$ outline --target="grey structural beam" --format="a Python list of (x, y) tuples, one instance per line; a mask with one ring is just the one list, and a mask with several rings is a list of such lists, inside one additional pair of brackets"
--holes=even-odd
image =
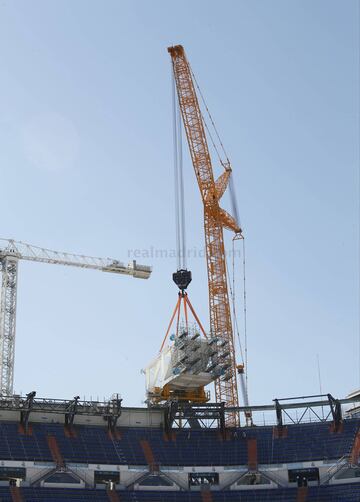
[(80, 399), (80, 396), (75, 396), (73, 400), (66, 406), (65, 419), (65, 425), (71, 427), (73, 424), (76, 413), (77, 413), (78, 403)]
[(20, 412), (20, 423), (23, 427), (25, 433), (27, 433), (28, 429), (29, 416), (33, 408), (34, 399), (36, 395), (36, 391), (32, 391), (26, 395), (26, 399), (24, 400), (22, 408)]

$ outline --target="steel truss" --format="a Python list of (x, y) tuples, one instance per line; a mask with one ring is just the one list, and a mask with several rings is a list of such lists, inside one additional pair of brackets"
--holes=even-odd
[[(260, 412), (273, 412), (275, 415), (272, 423), (281, 428), (288, 424), (298, 424), (308, 422), (307, 418), (309, 414), (313, 417), (314, 421), (327, 422), (331, 419), (334, 425), (334, 431), (338, 429), (343, 419), (341, 406), (347, 404), (358, 403), (360, 399), (358, 396), (344, 399), (336, 399), (330, 394), (325, 395), (319, 395), (290, 398), (274, 399), (274, 404), (266, 405), (245, 406), (233, 408), (224, 408), (224, 403), (207, 403), (200, 405), (196, 405), (174, 402), (167, 403), (165, 410), (165, 428), (169, 430), (172, 428), (183, 428), (216, 427), (223, 430), (224, 425), (222, 413), (229, 411), (246, 414)], [(309, 400), (316, 398), (325, 398), (325, 399)], [(295, 416), (290, 413), (297, 412)]]
[[(71, 425), (76, 415), (99, 416), (103, 417), (110, 430), (116, 427), (118, 419), (124, 411), (135, 409), (122, 407), (122, 401), (117, 394), (107, 401), (79, 401), (79, 395), (70, 400), (37, 398), (35, 391), (29, 393), (24, 397), (16, 395), (9, 397), (0, 397), (0, 415), (5, 411), (19, 412), (20, 421), (26, 426), (31, 413), (51, 413), (64, 415), (64, 424)], [(282, 427), (289, 423), (296, 424), (305, 423), (307, 412), (312, 412), (315, 421), (326, 422), (331, 418), (333, 423), (341, 424), (342, 419), (341, 406), (360, 402), (360, 396), (343, 399), (336, 399), (328, 394), (319, 396), (306, 396), (302, 398), (278, 399), (274, 400), (274, 404), (238, 407), (233, 410), (239, 413), (256, 412), (272, 412), (272, 424)], [(224, 403), (209, 403), (197, 404), (183, 403), (176, 401), (170, 401), (166, 405), (147, 408), (149, 412), (161, 413), (164, 417), (163, 422), (165, 431), (180, 428), (217, 428), (221, 430), (226, 428), (224, 416), (227, 411)], [(295, 419), (290, 413), (295, 410), (301, 411)], [(325, 397), (327, 399), (308, 400), (314, 398)], [(324, 414), (319, 413), (319, 408), (324, 408)], [(303, 401), (294, 401), (303, 398)]]
[(165, 418), (164, 423), (165, 431), (168, 432), (175, 426), (175, 428), (191, 428), (195, 429), (204, 428), (211, 428), (216, 426), (223, 430), (225, 429), (225, 403), (215, 403), (191, 404), (172, 401), (168, 405), (165, 411)]
[(2, 274), (0, 304), (0, 395), (9, 395), (13, 392), (14, 369), (15, 345), (16, 321), (17, 278), (18, 276), (18, 258), (15, 256), (7, 256), (0, 260), (0, 270)]
[(107, 423), (109, 430), (114, 430), (118, 419), (122, 413), (122, 399), (117, 395), (113, 398), (107, 401), (102, 402), (96, 401), (80, 401), (78, 395), (71, 400), (53, 399), (36, 398), (36, 392), (32, 391), (24, 397), (15, 395), (11, 397), (6, 397), (0, 398), (0, 411), (20, 412), (20, 423), (27, 429), (29, 418), (31, 413), (51, 413), (64, 415), (64, 424), (68, 426), (73, 425), (75, 415), (102, 416)]
[[(280, 404), (280, 401), (288, 401), (300, 398), (294, 398), (274, 399), (274, 403), (276, 414), (278, 427), (283, 427), (283, 413), (287, 416), (291, 423), (295, 424), (297, 423), (301, 423), (307, 412), (311, 413), (321, 422), (327, 422), (331, 415), (336, 429), (337, 430), (342, 420), (341, 400), (336, 399), (330, 394), (322, 395), (306, 396), (303, 398), (312, 398), (327, 397), (327, 401), (323, 401), (321, 405), (317, 402), (303, 402), (301, 407), (297, 402), (296, 408), (301, 408), (302, 410), (300, 417), (294, 419), (285, 409), (293, 409), (293, 405), (287, 404)], [(320, 406), (322, 410), (322, 415), (316, 412), (315, 409)], [(324, 408), (326, 409), (326, 413), (324, 413)]]

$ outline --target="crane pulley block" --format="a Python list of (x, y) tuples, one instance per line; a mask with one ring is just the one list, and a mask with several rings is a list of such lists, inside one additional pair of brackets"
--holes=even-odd
[(186, 290), (192, 280), (192, 276), (191, 271), (182, 269), (181, 269), (172, 274), (173, 280), (178, 287), (182, 291)]

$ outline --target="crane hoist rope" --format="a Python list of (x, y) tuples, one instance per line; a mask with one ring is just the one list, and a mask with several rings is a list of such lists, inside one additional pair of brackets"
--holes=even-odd
[(172, 98), (173, 120), (173, 138), (174, 160), (174, 181), (175, 215), (176, 244), (177, 270), (186, 270), (187, 255), (186, 257), (186, 239), (185, 216), (184, 186), (183, 171), (182, 138), (182, 128), (180, 111), (176, 97), (176, 86), (173, 74), (172, 75)]

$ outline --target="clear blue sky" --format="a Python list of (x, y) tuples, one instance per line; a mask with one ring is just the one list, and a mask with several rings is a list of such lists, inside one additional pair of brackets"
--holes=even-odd
[[(0, 167), (0, 235), (55, 249), (129, 260), (132, 250), (173, 249), (175, 245), (172, 164), (172, 126), (169, 45), (183, 43), (219, 129), (234, 167), (241, 217), (247, 244), (249, 369), (250, 401), (265, 404), (274, 398), (317, 393), (319, 388), (316, 357), (319, 353), (323, 390), (342, 397), (359, 384), (359, 3), (355, 1), (314, 0), (158, 1), (0, 1)], [(101, 398), (120, 391), (127, 405), (140, 405), (145, 396), (141, 368), (157, 353), (178, 293), (170, 278), (176, 266), (174, 258), (144, 258), (138, 261), (154, 265), (153, 275), (150, 281), (39, 264), (21, 262), (18, 301), (15, 389), (21, 392), (36, 390), (41, 396), (69, 398), (77, 394)], [(189, 156), (185, 149), (186, 195), (189, 247), (203, 248), (202, 207)], [(194, 277), (189, 294), (206, 326), (208, 321), (205, 259), (198, 257), (188, 262)]]

